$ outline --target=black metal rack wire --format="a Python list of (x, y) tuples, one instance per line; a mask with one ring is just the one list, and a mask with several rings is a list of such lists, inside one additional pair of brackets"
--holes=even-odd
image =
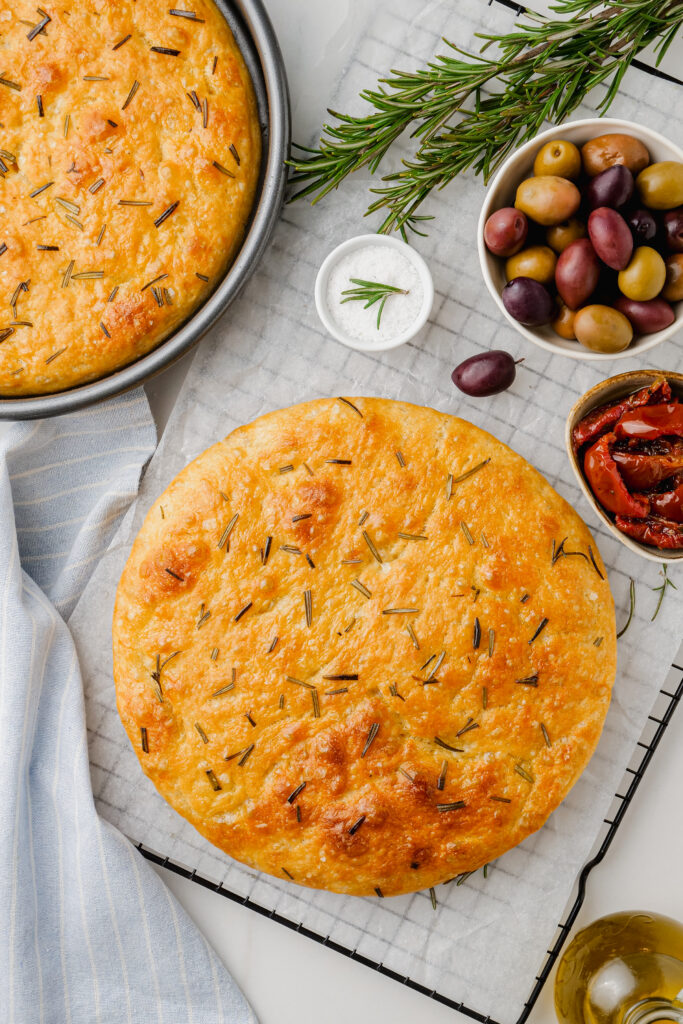
[[(563, 921), (558, 926), (557, 936), (547, 955), (516, 1024), (524, 1024), (532, 1009), (559, 956), (568, 935), (584, 902), (588, 877), (595, 866), (604, 859), (629, 806), (683, 695), (683, 665), (673, 663), (672, 670), (682, 673), (675, 690), (661, 688), (658, 702), (665, 701), (661, 714), (655, 713), (648, 716), (650, 725), (646, 732), (655, 729), (648, 741), (643, 734), (637, 745), (636, 764), (628, 767), (623, 781), (627, 783), (625, 792), (616, 792), (611, 815), (604, 820), (605, 831), (594, 854), (583, 867), (577, 880), (576, 895)], [(499, 1024), (494, 1018), (402, 975), (350, 948), (344, 946), (304, 925), (265, 907), (245, 896), (238, 895), (220, 883), (216, 883), (166, 857), (157, 854), (138, 843), (137, 848), (148, 860), (204, 887), (267, 918), (315, 941), (432, 999), (464, 1014), (481, 1024)]]

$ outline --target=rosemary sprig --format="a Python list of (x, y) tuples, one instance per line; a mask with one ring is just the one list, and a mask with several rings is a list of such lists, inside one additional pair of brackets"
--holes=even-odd
[(630, 579), (629, 593), (630, 605), (628, 617), (626, 622), (622, 629), (616, 634), (617, 639), (624, 635), (631, 623), (635, 610), (636, 599), (635, 582), (633, 578)]
[(658, 592), (659, 596), (655, 610), (650, 621), (654, 621), (660, 611), (664, 598), (669, 587), (670, 587), (677, 591), (677, 586), (668, 576), (667, 563), (662, 563), (662, 570), (660, 574), (663, 578), (663, 583), (658, 587), (651, 588), (654, 592)]
[(396, 294), (406, 295), (409, 291), (391, 285), (359, 279), (351, 278), (350, 283), (355, 284), (356, 288), (344, 290), (341, 294), (348, 297), (340, 299), (341, 305), (353, 301), (364, 301), (366, 309), (379, 302), (376, 325), (379, 330), (382, 313), (389, 297)]
[(607, 88), (598, 108), (603, 115), (611, 104), (631, 63), (644, 47), (654, 43), (659, 64), (683, 22), (683, 0), (621, 0), (603, 5), (601, 0), (555, 0), (553, 18), (528, 12), (509, 34), (480, 34), (483, 44), (479, 54), (468, 53), (447, 40), (450, 52), (437, 55), (424, 67), (412, 72), (395, 71), (359, 95), (372, 109), (360, 116), (329, 110), (332, 122), (324, 124), (317, 148), (297, 146), (302, 155), (292, 160), (290, 182), (302, 186), (292, 198), (313, 196), (314, 203), (363, 166), (375, 174), (384, 155), (408, 128), (415, 143), (415, 152), (398, 171), (384, 175), (367, 212), (385, 211), (380, 233), (418, 231), (418, 223), (428, 219), (417, 212), (432, 190), (444, 187), (460, 172), (471, 167), (487, 179), (513, 149), (538, 133), (545, 121), (560, 123), (569, 116), (597, 84)]

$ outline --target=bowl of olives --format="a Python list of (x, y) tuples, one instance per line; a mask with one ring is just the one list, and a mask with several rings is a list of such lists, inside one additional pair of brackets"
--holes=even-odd
[(661, 135), (641, 125), (621, 120), (603, 118), (577, 121), (547, 130), (520, 147), (502, 164), (489, 189), (479, 220), (478, 245), (481, 268), (490, 293), (507, 319), (528, 339), (545, 349), (579, 359), (604, 360), (636, 356), (669, 338), (683, 323), (683, 151)]

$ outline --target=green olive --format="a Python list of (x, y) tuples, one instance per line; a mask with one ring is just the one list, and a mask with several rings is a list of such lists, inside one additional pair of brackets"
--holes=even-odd
[(572, 217), (567, 221), (548, 228), (546, 232), (546, 239), (549, 246), (559, 254), (563, 252), (573, 241), (585, 237), (587, 232), (586, 226), (576, 218)]
[(535, 176), (554, 175), (569, 179), (574, 179), (580, 174), (582, 167), (581, 156), (577, 147), (571, 142), (559, 139), (547, 143), (539, 150), (536, 156), (533, 169)]
[(666, 282), (661, 294), (663, 298), (671, 302), (679, 301), (683, 299), (683, 253), (676, 253), (668, 257), (666, 261)]
[(639, 191), (642, 202), (650, 208), (667, 210), (680, 206), (683, 202), (683, 163), (675, 161), (665, 161), (652, 164), (641, 171), (636, 180), (636, 184)]
[(531, 278), (545, 285), (553, 282), (557, 260), (556, 254), (548, 246), (529, 246), (506, 260), (505, 267), (506, 279), (509, 281), (517, 277)]
[(567, 179), (553, 175), (544, 175), (523, 180), (518, 187), (514, 205), (533, 220), (546, 227), (562, 223), (574, 215), (578, 209), (581, 201), (581, 195), (575, 184)]
[(567, 340), (576, 340), (574, 325), (576, 313), (567, 306), (562, 303), (557, 316), (551, 323), (552, 329), (561, 337)]
[(574, 328), (577, 340), (585, 347), (593, 351), (608, 353), (620, 352), (628, 347), (633, 337), (633, 330), (627, 317), (617, 310), (608, 306), (595, 304), (586, 306), (576, 312), (574, 320)]
[(656, 250), (648, 246), (642, 246), (635, 249), (628, 265), (618, 275), (618, 288), (627, 298), (638, 301), (647, 301), (657, 296), (663, 288), (666, 278), (666, 268), (663, 258)]

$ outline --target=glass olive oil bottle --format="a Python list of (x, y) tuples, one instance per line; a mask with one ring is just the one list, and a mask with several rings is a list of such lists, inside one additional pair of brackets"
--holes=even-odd
[(577, 934), (560, 960), (555, 983), (555, 1002), (558, 1019), (565, 1024), (683, 1024), (683, 925), (662, 915), (636, 911), (613, 914), (599, 919)]

